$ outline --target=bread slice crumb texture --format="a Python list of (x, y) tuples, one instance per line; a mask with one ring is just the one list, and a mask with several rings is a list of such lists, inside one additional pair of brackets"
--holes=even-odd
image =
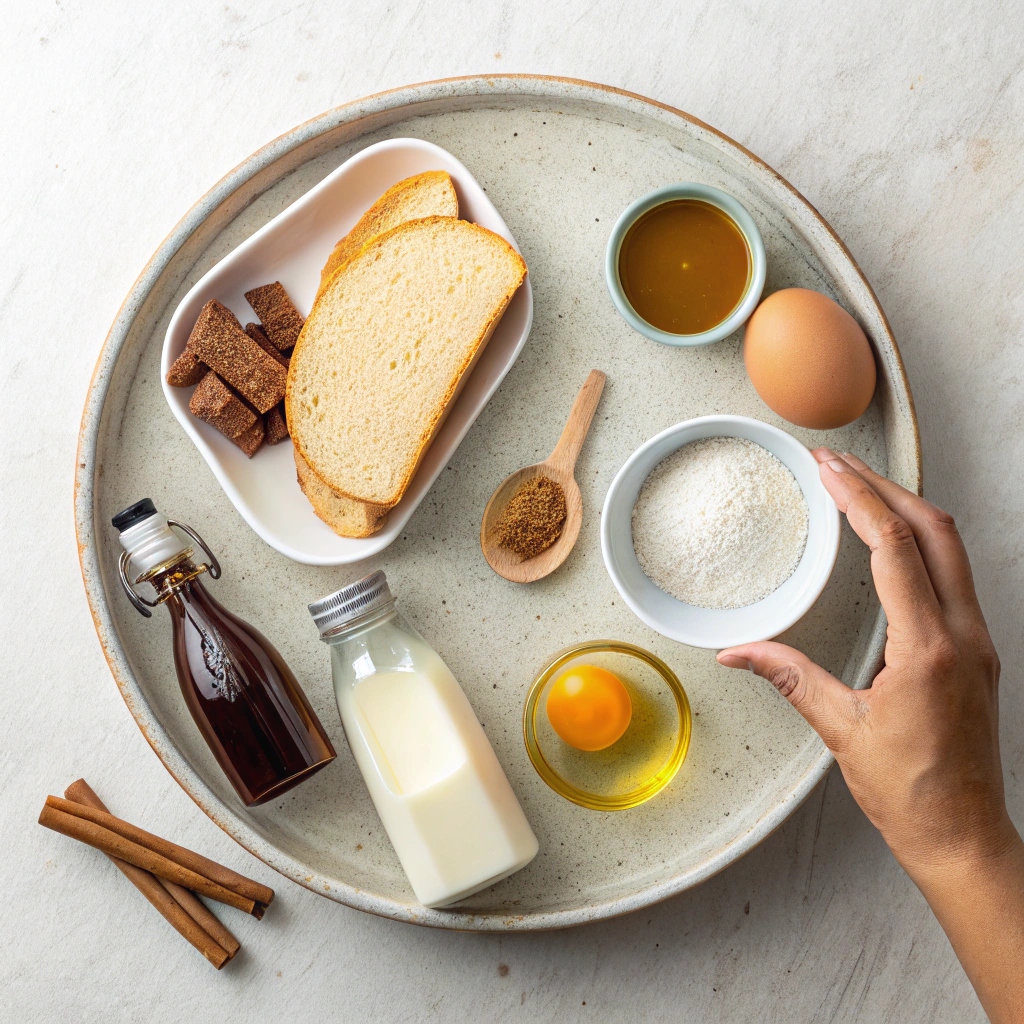
[(321, 283), (318, 294), (323, 291), (336, 271), (375, 236), (382, 234), (407, 221), (434, 216), (458, 217), (458, 202), (454, 184), (449, 174), (443, 171), (429, 171), (404, 179), (386, 191), (363, 215), (350, 232), (336, 244), (321, 273)]
[(432, 217), (407, 222), (368, 243), (337, 272), (316, 302), (299, 337), (289, 368), (286, 410), (293, 441), (315, 475), (340, 495), (391, 508), (401, 497), (466, 376), (527, 272), (524, 261), (504, 239), (482, 227), (448, 217)]
[(389, 509), (338, 495), (314, 474), (299, 452), (293, 447), (297, 480), (300, 487), (312, 506), (316, 515), (341, 537), (366, 538), (379, 531), (385, 525)]

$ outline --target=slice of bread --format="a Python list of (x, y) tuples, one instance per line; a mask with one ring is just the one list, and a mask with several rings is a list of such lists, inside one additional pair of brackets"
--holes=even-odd
[(389, 508), (400, 499), (466, 378), (528, 270), (520, 256), (503, 238), (481, 227), (449, 217), (431, 217), (408, 222), (372, 240), (334, 274), (307, 319), (290, 360), (285, 411), (293, 443), (314, 474), (339, 495)]
[(337, 494), (314, 474), (297, 449), (293, 446), (297, 479), (301, 489), (311, 504), (317, 516), (342, 537), (363, 538), (371, 536), (383, 527), (389, 510), (381, 506), (351, 499)]
[[(320, 293), (340, 266), (375, 236), (410, 220), (432, 215), (454, 217), (458, 216), (458, 203), (452, 180), (446, 172), (437, 171), (424, 173), (406, 179), (389, 189), (363, 216), (350, 233), (337, 243), (322, 272)], [(382, 529), (387, 517), (387, 507), (351, 498), (335, 491), (315, 475), (294, 446), (298, 481), (317, 515), (341, 536), (366, 537)]]
[(337, 243), (322, 270), (319, 296), (333, 275), (345, 262), (374, 237), (410, 220), (433, 216), (458, 217), (458, 200), (450, 174), (442, 171), (429, 171), (407, 178), (388, 189), (366, 212), (348, 234)]
[[(458, 217), (458, 202), (452, 179), (445, 171), (431, 171), (407, 178), (388, 189), (360, 219), (348, 234), (337, 243), (322, 271), (320, 288), (317, 297), (340, 266), (375, 236), (410, 220), (433, 215)], [(386, 516), (377, 505), (367, 505), (335, 493), (309, 470), (308, 466), (296, 451), (296, 458), (301, 464), (298, 475), (300, 485), (318, 515), (341, 536), (369, 537), (383, 526)]]

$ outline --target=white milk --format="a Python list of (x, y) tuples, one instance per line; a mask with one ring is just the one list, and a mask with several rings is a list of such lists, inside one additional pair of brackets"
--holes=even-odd
[(524, 867), (537, 854), (538, 844), (468, 699), (447, 666), (425, 641), (395, 613), (391, 602), (379, 617), (361, 621), (357, 628), (324, 637), (331, 647), (336, 697), (348, 741), (380, 817), (418, 900), (428, 907), (445, 906), (472, 895)]

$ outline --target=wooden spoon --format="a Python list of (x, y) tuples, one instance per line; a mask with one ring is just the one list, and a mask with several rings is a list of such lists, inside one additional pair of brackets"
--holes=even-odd
[[(598, 405), (607, 376), (599, 370), (592, 370), (576, 398), (562, 434), (552, 454), (543, 462), (520, 469), (506, 478), (494, 491), (484, 511), (481, 525), (480, 542), (484, 556), (494, 571), (511, 582), (530, 583), (547, 576), (562, 564), (576, 543), (582, 522), (583, 499), (574, 477), (574, 468)], [(539, 476), (545, 476), (562, 486), (566, 499), (567, 517), (560, 535), (554, 544), (533, 558), (524, 559), (497, 543), (494, 527), (511, 499), (525, 482)]]

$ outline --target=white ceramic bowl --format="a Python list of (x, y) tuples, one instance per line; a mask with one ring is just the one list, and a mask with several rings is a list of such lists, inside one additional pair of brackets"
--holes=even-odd
[[(216, 297), (244, 323), (257, 319), (244, 297), (245, 290), (279, 279), (302, 315), (308, 315), (320, 280), (320, 270), (335, 244), (384, 191), (406, 177), (429, 170), (445, 170), (452, 176), (458, 196), (460, 217), (492, 230), (519, 250), (501, 216), (467, 168), (446, 150), (422, 139), (399, 138), (376, 143), (354, 155), (221, 260), (198, 281), (175, 310), (166, 333), (161, 368), (163, 377), (182, 350), (204, 303)], [(366, 539), (341, 538), (319, 519), (298, 486), (290, 441), (260, 450), (252, 460), (218, 431), (193, 417), (187, 407), (193, 388), (174, 388), (163, 382), (163, 392), (177, 420), (197, 447), (238, 512), (265, 542), (294, 561), (317, 565), (336, 565), (355, 562), (380, 552), (397, 537), (519, 355), (529, 334), (533, 312), (531, 284), (528, 277), (512, 300), (407, 489), (381, 531)]]
[[(639, 618), (662, 635), (694, 647), (716, 649), (772, 638), (793, 625), (810, 609), (826, 585), (838, 555), (840, 524), (838, 508), (820, 481), (817, 464), (810, 451), (788, 433), (764, 422), (744, 417), (722, 415), (692, 419), (665, 429), (636, 450), (617, 473), (607, 493), (602, 515), (601, 532), (602, 554), (608, 571), (620, 595)], [(699, 439), (719, 436), (739, 437), (757, 443), (777, 457), (793, 473), (807, 502), (809, 512), (808, 535), (805, 551), (793, 575), (775, 591), (757, 603), (737, 609), (707, 609), (689, 605), (664, 592), (644, 574), (633, 551), (631, 513), (643, 483), (658, 463), (682, 446)]]

